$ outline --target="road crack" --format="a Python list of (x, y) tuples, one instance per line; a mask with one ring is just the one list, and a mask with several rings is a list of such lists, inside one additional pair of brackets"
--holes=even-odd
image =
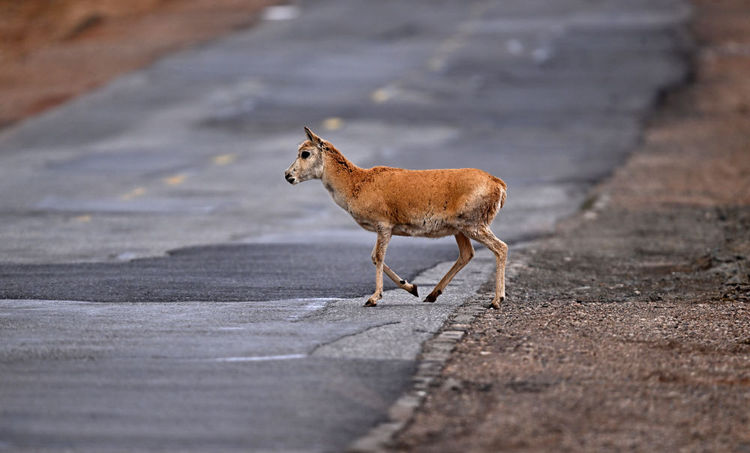
[(327, 342), (323, 342), (315, 346), (309, 355), (312, 356), (320, 349), (331, 345), (344, 339), (354, 337), (385, 326), (401, 324), (401, 321), (389, 321), (365, 327), (356, 331), (351, 333), (345, 334)]

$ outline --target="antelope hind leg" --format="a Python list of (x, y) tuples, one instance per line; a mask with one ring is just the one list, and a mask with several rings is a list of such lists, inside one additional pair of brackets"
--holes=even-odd
[(495, 254), (496, 258), (496, 290), (495, 295), (491, 303), (490, 308), (496, 309), (500, 309), (500, 303), (504, 301), (505, 297), (505, 268), (507, 257), (508, 247), (504, 242), (497, 238), (487, 225), (475, 232), (470, 232), (470, 237), (483, 244)]

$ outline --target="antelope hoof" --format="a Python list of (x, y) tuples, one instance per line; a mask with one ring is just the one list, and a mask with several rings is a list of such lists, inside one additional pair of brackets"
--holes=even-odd
[(442, 291), (436, 291), (438, 292), (433, 292), (428, 295), (424, 300), (424, 302), (435, 302), (438, 297), (438, 296), (442, 294)]
[(499, 300), (493, 300), (489, 308), (494, 309), (500, 309), (500, 303), (504, 301), (505, 297), (500, 297)]
[(373, 307), (377, 306), (377, 302), (374, 300), (368, 300), (364, 305), (364, 307)]
[(408, 292), (410, 293), (416, 297), (419, 297), (418, 291), (418, 287), (416, 284), (412, 284), (412, 289)]

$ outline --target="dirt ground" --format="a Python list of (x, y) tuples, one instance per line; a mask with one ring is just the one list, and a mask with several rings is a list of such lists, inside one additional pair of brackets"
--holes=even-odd
[(580, 214), (562, 223), (553, 237), (511, 251), (507, 300), (500, 311), (488, 311), (473, 323), (411, 424), (394, 441), (394, 451), (750, 451), (750, 139), (750, 7), (742, 2), (698, 0), (694, 23), (699, 49), (694, 83), (670, 95), (646, 131), (643, 145), (611, 179), (598, 187)]
[(0, 127), (6, 126), (54, 106), (104, 83), (120, 74), (145, 66), (163, 54), (225, 34), (230, 30), (250, 26), (262, 8), (279, 0), (128, 0), (0, 0)]

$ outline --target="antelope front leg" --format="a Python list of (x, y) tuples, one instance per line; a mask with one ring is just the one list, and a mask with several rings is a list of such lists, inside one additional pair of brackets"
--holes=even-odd
[(410, 283), (400, 277), (393, 271), (388, 267), (386, 263), (383, 263), (383, 269), (386, 274), (396, 285), (410, 293), (418, 298), (418, 288), (416, 284)]
[(367, 301), (364, 306), (376, 306), (378, 300), (382, 299), (383, 283), (383, 269), (386, 250), (391, 237), (391, 228), (379, 227), (377, 229), (377, 240), (372, 253), (372, 261), (376, 268), (376, 286), (375, 291), (371, 297)]

